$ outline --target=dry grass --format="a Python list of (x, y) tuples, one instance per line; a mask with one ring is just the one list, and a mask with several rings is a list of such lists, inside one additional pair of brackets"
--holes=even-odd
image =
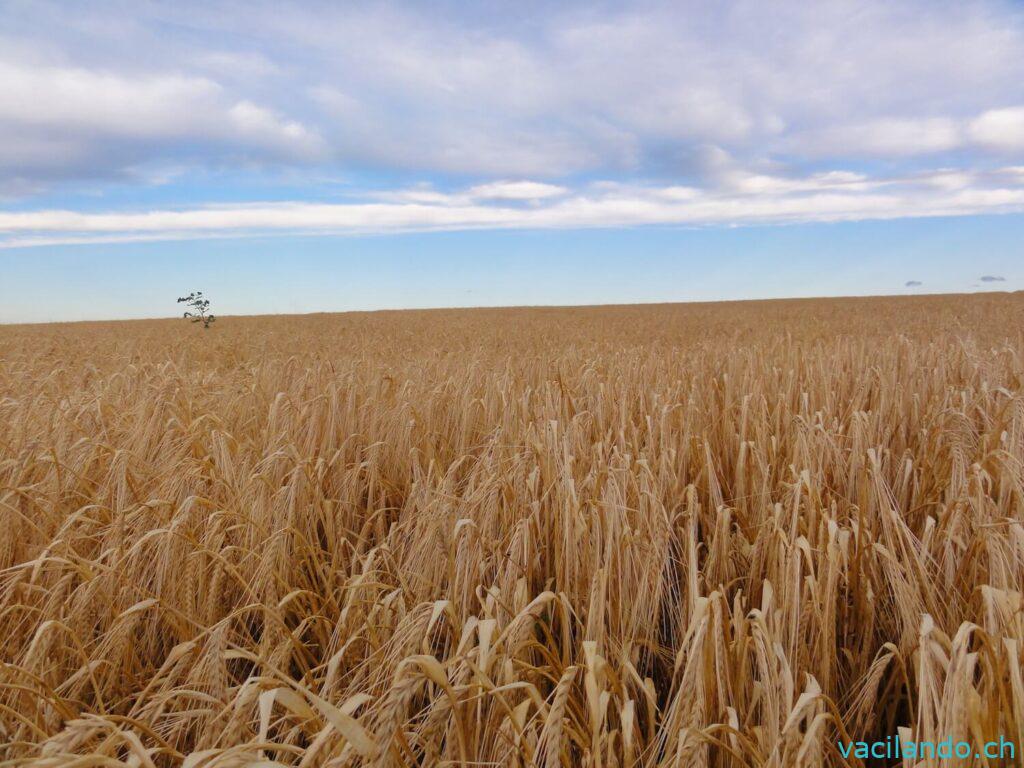
[(208, 333), (179, 321), (0, 328), (0, 765), (102, 766), (389, 765), (786, 766), (841, 765), (836, 739), (883, 737), (907, 727), (918, 737), (1024, 740), (1024, 518), (1024, 296), (993, 295), (618, 308), (448, 311), (223, 320)]

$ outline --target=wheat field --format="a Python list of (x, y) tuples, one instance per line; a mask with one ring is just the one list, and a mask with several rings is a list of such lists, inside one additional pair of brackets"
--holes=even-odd
[(892, 736), (1024, 741), (1024, 294), (614, 307), (422, 311), (220, 319), (208, 332), (179, 320), (0, 327), (0, 765), (234, 768), (244, 766), (861, 766), (837, 750), (838, 741)]

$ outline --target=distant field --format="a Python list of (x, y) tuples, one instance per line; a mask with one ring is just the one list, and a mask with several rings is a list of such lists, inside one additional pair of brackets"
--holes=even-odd
[(0, 327), (0, 765), (267, 766), (841, 766), (837, 741), (895, 736), (1024, 742), (1024, 294), (580, 308), (453, 310), (220, 319), (208, 332), (179, 320)]

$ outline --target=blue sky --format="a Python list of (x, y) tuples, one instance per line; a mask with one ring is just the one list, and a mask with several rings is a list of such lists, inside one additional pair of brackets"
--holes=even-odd
[(417, 306), (631, 302), (1024, 288), (1024, 4), (1013, 2), (826, 0), (819, 2), (519, 3), (133, 2), (0, 1), (0, 322), (171, 315), (178, 309), (165, 295), (204, 289), (223, 313), (291, 312)]

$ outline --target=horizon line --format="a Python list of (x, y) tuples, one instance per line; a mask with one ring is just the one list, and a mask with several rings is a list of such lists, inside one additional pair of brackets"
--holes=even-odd
[[(752, 298), (707, 300), (650, 301), (595, 303), (459, 305), (410, 307), (380, 307), (371, 309), (311, 310), (307, 312), (214, 314), (216, 319), (279, 318), (301, 318), (316, 315), (344, 315), (385, 313), (535, 309), (608, 309), (638, 307), (650, 307), (683, 305), (687, 306), (773, 302), (794, 302), (855, 299), (925, 299), (929, 298), (1002, 294), (1009, 296), (1024, 294), (1024, 289), (1010, 290), (988, 290), (981, 289), (970, 291), (939, 291), (923, 293), (861, 294), (844, 294), (809, 296), (783, 296)], [(184, 319), (181, 314), (137, 317), (107, 318), (85, 318), (74, 320), (50, 320), (27, 322), (0, 320), (0, 327), (6, 328), (40, 326), (167, 321), (179, 321)]]

